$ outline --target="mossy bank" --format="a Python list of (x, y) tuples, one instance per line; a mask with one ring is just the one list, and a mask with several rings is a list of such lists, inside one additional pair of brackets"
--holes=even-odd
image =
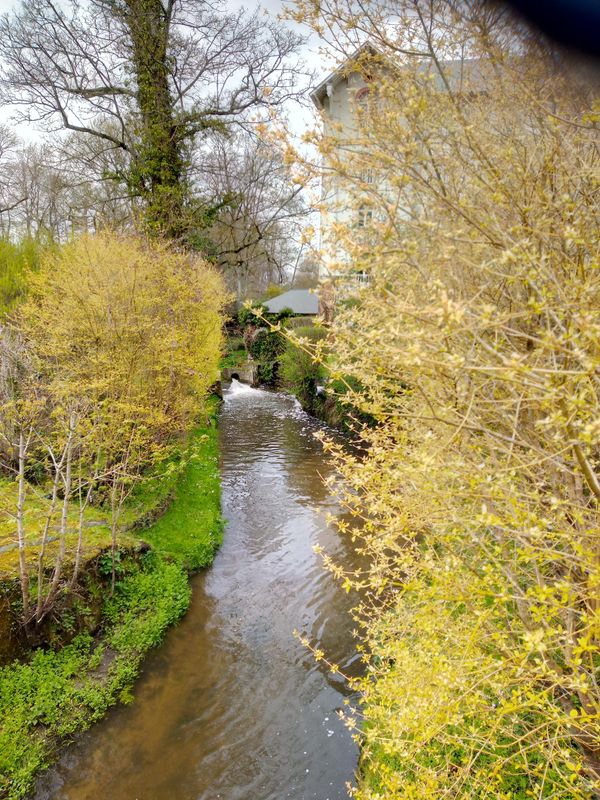
[[(100, 610), (98, 630), (77, 633), (68, 644), (60, 649), (36, 648), (26, 661), (14, 661), (0, 669), (0, 797), (15, 800), (26, 796), (32, 786), (35, 775), (55, 758), (59, 747), (102, 717), (112, 705), (132, 700), (131, 689), (146, 651), (160, 643), (166, 630), (186, 612), (190, 600), (189, 571), (211, 564), (222, 537), (216, 408), (214, 404), (208, 422), (196, 428), (171, 471), (132, 506), (129, 536), (138, 537), (136, 546), (119, 551), (118, 578), (114, 595), (110, 596), (111, 552), (97, 554), (88, 562), (89, 598), (95, 595)], [(162, 509), (167, 509), (153, 525), (139, 531), (140, 519), (147, 520), (155, 507)]]

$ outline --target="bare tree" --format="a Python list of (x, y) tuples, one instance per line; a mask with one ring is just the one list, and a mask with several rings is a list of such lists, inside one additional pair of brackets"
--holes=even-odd
[(249, 113), (281, 103), (295, 94), (299, 65), (293, 58), (301, 41), (296, 34), (257, 12), (228, 13), (223, 3), (192, 0), (98, 0), (54, 2), (50, 0), (26, 0), (20, 10), (0, 20), (0, 55), (3, 60), (4, 99), (18, 105), (21, 119), (40, 123), (49, 130), (66, 129), (99, 138), (110, 147), (127, 153), (129, 161), (124, 177), (128, 192), (142, 198), (147, 226), (173, 237), (184, 236), (202, 211), (191, 202), (188, 179), (188, 150), (198, 135), (249, 120)]
[(2, 214), (8, 213), (17, 207), (26, 200), (26, 196), (15, 195), (8, 177), (11, 171), (11, 167), (16, 154), (18, 143), (18, 139), (14, 133), (5, 125), (0, 125), (0, 163), (1, 167), (0, 178), (0, 221)]
[(201, 172), (211, 196), (222, 198), (222, 205), (210, 230), (210, 238), (216, 260), (224, 274), (230, 290), (235, 292), (238, 304), (252, 294), (259, 294), (271, 283), (282, 283), (288, 280), (300, 256), (302, 223), (308, 211), (300, 196), (302, 186), (292, 181), (280, 155), (275, 151), (254, 138), (246, 137), (236, 142), (219, 141), (212, 155), (212, 162), (201, 166)]
[(14, 147), (5, 150), (4, 160), (2, 149), (3, 139), (0, 131), (0, 235), (13, 238), (38, 238), (48, 236), (55, 241), (63, 241), (74, 233), (90, 232), (106, 226), (116, 229), (130, 227), (137, 203), (115, 178), (124, 175), (128, 162), (124, 151), (117, 151), (102, 140), (80, 134), (72, 134), (57, 143), (39, 143), (25, 145), (14, 137)]
[(312, 251), (304, 249), (298, 252), (298, 257), (291, 274), (290, 283), (293, 288), (312, 289), (317, 288), (319, 281), (319, 273), (320, 267), (319, 262)]

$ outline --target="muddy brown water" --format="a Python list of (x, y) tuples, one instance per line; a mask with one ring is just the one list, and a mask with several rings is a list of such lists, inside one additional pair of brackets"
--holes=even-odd
[(317, 425), (298, 409), (293, 399), (235, 384), (226, 395), (220, 422), (223, 512), (227, 521), (224, 543), (211, 569), (193, 578), (193, 602), (184, 620), (169, 632), (163, 645), (148, 658), (135, 688), (135, 703), (117, 708), (68, 748), (58, 765), (41, 777), (35, 795), (36, 800), (226, 800), (336, 800), (347, 797), (346, 784), (353, 781), (358, 750), (337, 714), (349, 693), (344, 683), (314, 659), (292, 635), (295, 628), (305, 633), (348, 673), (358, 669), (348, 612), (352, 600), (337, 586), (311, 548), (317, 543), (349, 566), (354, 560), (349, 543), (325, 525), (325, 514), (339, 511), (321, 482), (328, 469), (313, 433)]

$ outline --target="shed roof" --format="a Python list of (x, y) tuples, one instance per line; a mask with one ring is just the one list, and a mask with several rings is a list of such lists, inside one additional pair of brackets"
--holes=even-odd
[(270, 313), (277, 313), (281, 311), (285, 308), (290, 308), (295, 314), (302, 315), (314, 315), (318, 314), (318, 297), (315, 293), (305, 289), (293, 289), (282, 294), (263, 303)]

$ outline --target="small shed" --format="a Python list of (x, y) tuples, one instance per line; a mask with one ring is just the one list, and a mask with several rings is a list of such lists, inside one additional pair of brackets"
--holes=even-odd
[(264, 304), (270, 313), (277, 313), (286, 308), (291, 309), (295, 316), (316, 316), (319, 312), (319, 299), (316, 293), (306, 289), (292, 289), (264, 302)]

